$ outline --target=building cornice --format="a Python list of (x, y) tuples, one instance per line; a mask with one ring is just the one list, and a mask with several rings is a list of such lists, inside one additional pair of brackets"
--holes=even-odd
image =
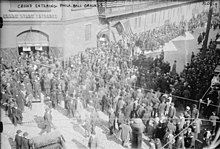
[(92, 16), (86, 17), (74, 19), (65, 20), (53, 21), (37, 21), (39, 20), (33, 21), (4, 21), (4, 25), (43, 25), (41, 24), (46, 25), (66, 25), (70, 24), (83, 22), (85, 21), (89, 21), (97, 19), (98, 21), (98, 15), (96, 15)]

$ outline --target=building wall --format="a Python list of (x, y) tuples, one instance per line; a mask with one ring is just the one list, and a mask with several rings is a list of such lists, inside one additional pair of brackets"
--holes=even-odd
[(1, 30), (1, 48), (8, 48), (17, 47), (16, 36), (22, 32), (30, 29), (31, 28), (34, 30), (38, 30), (43, 32), (49, 35), (49, 40), (50, 46), (57, 47), (62, 47), (63, 45), (64, 40), (63, 37), (63, 33), (64, 27), (61, 25), (52, 24), (44, 23), (39, 24), (33, 23), (12, 23), (14, 24), (8, 23), (10, 24), (4, 24), (4, 26)]
[[(56, 2), (57, 7), (48, 12), (43, 10), (43, 12), (39, 11), (33, 11), (28, 8), (24, 11), (17, 8), (18, 4), (24, 4), (22, 3), (13, 4), (13, 6), (15, 11), (8, 11), (12, 9), (9, 1), (4, 1), (1, 5), (1, 16), (3, 16), (4, 22), (4, 26), (0, 31), (1, 39), (0, 48), (12, 48), (17, 47), (16, 41), (16, 37), (18, 34), (31, 28), (34, 30), (38, 30), (43, 32), (49, 35), (49, 42), (50, 46), (55, 47), (62, 47), (64, 50), (64, 56), (70, 56), (71, 54), (75, 54), (79, 51), (83, 51), (88, 47), (96, 47), (97, 41), (96, 36), (98, 32), (102, 27), (99, 23), (97, 7), (93, 7), (85, 9), (84, 7), (78, 8), (59, 7), (60, 1)], [(58, 16), (57, 18), (21, 18), (22, 14), (48, 14), (46, 13), (54, 14)], [(89, 23), (91, 26), (91, 35), (89, 39), (85, 41), (85, 36), (90, 36), (85, 34), (89, 34), (87, 29), (87, 33), (85, 28)], [(36, 3), (43, 3), (39, 1), (30, 3), (30, 4), (34, 5)], [(21, 14), (18, 19), (15, 15), (18, 15)], [(13, 15), (11, 19), (10, 15)]]
[[(64, 55), (68, 56), (70, 53), (75, 54), (80, 51), (82, 51), (89, 47), (96, 47), (97, 43), (97, 35), (99, 30), (101, 30), (101, 26), (99, 24), (99, 20), (97, 19), (89, 19), (91, 20), (87, 20), (80, 22), (76, 23), (72, 23), (65, 25), (64, 30), (64, 40), (63, 44), (65, 51), (66, 49), (66, 54)], [(87, 41), (85, 38), (86, 34), (85, 29), (86, 31), (86, 26), (88, 26), (91, 25), (91, 35), (89, 39)]]
[(207, 5), (203, 5), (202, 2), (198, 2), (200, 3), (193, 3), (172, 8), (155, 11), (152, 11), (141, 14), (134, 15), (129, 17), (130, 16), (121, 17), (117, 20), (111, 21), (112, 26), (113, 25), (119, 21), (125, 22), (123, 21), (128, 20), (129, 20), (133, 32), (135, 33), (139, 33), (147, 30), (151, 30), (161, 26), (168, 20), (169, 20), (169, 22), (178, 24), (181, 20), (184, 20), (189, 21), (192, 17), (194, 13), (194, 17), (195, 16), (200, 13), (208, 10), (208, 6)]
[[(96, 7), (86, 8), (78, 8), (58, 7), (48, 10), (44, 8), (34, 8), (35, 10), (34, 12), (32, 8), (17, 8), (18, 4), (17, 2), (12, 1), (13, 4), (10, 4), (10, 1), (2, 1), (0, 10), (4, 20), (4, 26), (0, 31), (1, 39), (0, 48), (12, 48), (17, 47), (16, 41), (16, 37), (18, 34), (31, 28), (35, 30), (39, 30), (49, 35), (50, 46), (55, 47), (63, 47), (64, 51), (64, 56), (69, 56), (77, 53), (84, 50), (89, 47), (96, 47), (97, 43), (97, 35), (100, 30), (106, 27), (105, 25), (99, 23), (98, 12)], [(113, 25), (119, 21), (124, 21), (129, 20), (133, 33), (139, 33), (151, 29), (158, 27), (164, 24), (166, 20), (170, 20), (170, 22), (174, 22), (178, 23), (184, 15), (184, 19), (188, 20), (194, 15), (206, 10), (209, 7), (201, 4), (203, 3), (192, 3), (192, 4), (174, 8), (155, 11), (147, 12), (143, 14), (137, 13), (135, 15), (129, 16), (129, 15), (121, 17), (118, 20), (110, 21), (110, 24)], [(42, 15), (48, 14), (52, 16), (47, 18), (39, 17), (39, 14)], [(120, 39), (120, 37), (115, 29), (111, 29), (115, 32), (116, 39)], [(35, 17), (32, 18), (28, 16), (23, 16), (23, 14), (33, 15)], [(43, 3), (39, 1), (34, 2), (29, 3), (33, 5), (35, 3)], [(54, 4), (60, 5), (61, 1), (54, 2)], [(86, 40), (86, 35), (90, 39)], [(81, 5), (85, 5), (83, 1)], [(88, 30), (88, 26), (92, 27)], [(38, 11), (42, 9), (42, 11)]]

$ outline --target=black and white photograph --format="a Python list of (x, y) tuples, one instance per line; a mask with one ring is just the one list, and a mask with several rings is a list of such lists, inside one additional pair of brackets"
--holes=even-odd
[(0, 125), (0, 149), (220, 149), (220, 0), (0, 0)]

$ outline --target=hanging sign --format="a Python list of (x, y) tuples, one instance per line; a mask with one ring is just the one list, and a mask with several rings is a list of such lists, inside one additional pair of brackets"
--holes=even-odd
[(35, 50), (42, 51), (42, 46), (37, 46), (36, 48), (35, 46)]
[(31, 47), (27, 46), (25, 47), (23, 47), (23, 51), (26, 52), (31, 51)]

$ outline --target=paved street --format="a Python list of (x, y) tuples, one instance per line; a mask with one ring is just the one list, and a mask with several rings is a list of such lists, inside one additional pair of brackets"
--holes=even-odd
[[(17, 130), (19, 129), (25, 132), (25, 131), (29, 133), (29, 138), (39, 136), (39, 133), (41, 130), (36, 122), (40, 122), (40, 119), (42, 119), (44, 112), (45, 105), (41, 103), (35, 103), (33, 104), (33, 108), (31, 111), (27, 108), (25, 108), (25, 112), (23, 113), (24, 121), (23, 119), (24, 124), (16, 126), (12, 125), (9, 119), (5, 114), (3, 110), (1, 111), (2, 115), (2, 120), (4, 124), (4, 130), (2, 134), (2, 147), (5, 149), (10, 149), (12, 145), (13, 146), (11, 142), (12, 142), (10, 138), (14, 138), (15, 135)], [(53, 123), (58, 131), (63, 135), (66, 141), (66, 145), (67, 149), (86, 149), (88, 145), (88, 138), (85, 138), (84, 133), (84, 128), (80, 125), (82, 124), (78, 122), (68, 118), (61, 113), (56, 110), (53, 109), (52, 112), (53, 119)], [(123, 149), (123, 148), (120, 144), (120, 140), (116, 139), (116, 137), (107, 135), (109, 133), (103, 129), (107, 130), (107, 128), (104, 124), (106, 124), (108, 120), (107, 116), (101, 112), (99, 112), (100, 120), (101, 121), (103, 122), (103, 125), (96, 127), (96, 133), (98, 137), (100, 140), (100, 148), (105, 149), (113, 149), (111, 148)], [(88, 111), (83, 111), (89, 115)], [(146, 148), (148, 147), (144, 144), (142, 145)]]

